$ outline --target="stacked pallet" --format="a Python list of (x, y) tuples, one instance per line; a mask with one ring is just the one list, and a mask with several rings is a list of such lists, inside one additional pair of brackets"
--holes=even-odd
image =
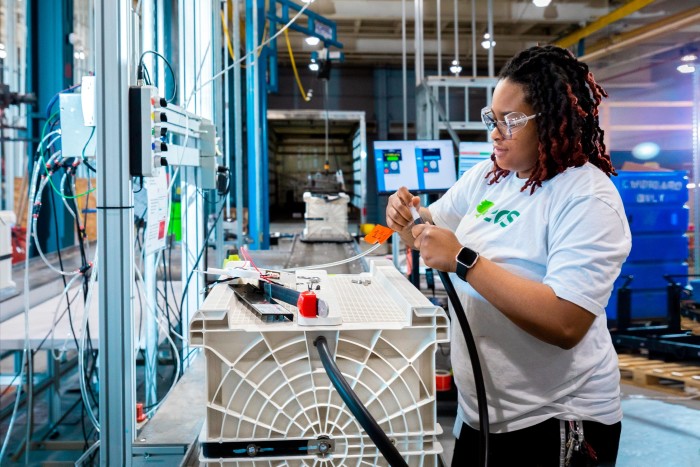
[(621, 378), (622, 382), (649, 389), (653, 389), (680, 395), (686, 395), (700, 394), (700, 366), (677, 362), (670, 363), (659, 360), (651, 360), (643, 356), (622, 354), (618, 355)]
[(700, 336), (700, 322), (686, 317), (681, 317), (681, 328), (689, 331), (694, 335)]

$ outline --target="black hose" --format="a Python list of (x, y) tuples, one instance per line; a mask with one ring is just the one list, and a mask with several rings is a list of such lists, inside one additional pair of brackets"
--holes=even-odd
[(449, 300), (452, 304), (464, 336), (469, 354), (476, 388), (479, 419), (480, 444), (479, 451), (479, 465), (487, 467), (489, 460), (489, 418), (487, 401), (483, 375), (474, 338), (465, 313), (449, 275), (443, 271), (437, 271), (447, 292)]
[[(477, 400), (479, 419), (480, 447), (479, 448), (479, 465), (488, 467), (489, 459), (489, 420), (488, 407), (483, 375), (474, 338), (463, 308), (450, 277), (446, 272), (438, 270), (438, 273), (447, 293), (449, 299), (452, 305), (462, 330), (469, 354), (477, 395)], [(415, 224), (425, 224), (424, 220), (419, 217), (413, 220)]]
[(342, 399), (380, 451), (384, 457), (392, 467), (406, 466), (408, 465), (382, 429), (363, 404), (345, 379), (332, 357), (325, 337), (319, 336), (314, 342), (319, 354), (322, 363), (331, 382)]

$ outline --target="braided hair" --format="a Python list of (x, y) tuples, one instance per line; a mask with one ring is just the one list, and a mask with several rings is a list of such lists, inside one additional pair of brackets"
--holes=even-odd
[[(499, 73), (499, 80), (507, 79), (522, 86), (526, 100), (540, 116), (536, 120), (539, 144), (538, 150), (539, 154), (533, 171), (523, 187), (522, 192), (530, 186), (531, 194), (545, 181), (564, 171), (569, 167), (578, 167), (590, 162), (608, 175), (616, 174), (603, 140), (604, 133), (599, 124), (598, 107), (607, 93), (595, 80), (587, 65), (579, 61), (568, 50), (548, 45), (528, 48), (511, 58)], [(489, 183), (496, 183), (510, 172), (499, 167), (493, 154), (494, 167), (487, 175), (490, 179)]]

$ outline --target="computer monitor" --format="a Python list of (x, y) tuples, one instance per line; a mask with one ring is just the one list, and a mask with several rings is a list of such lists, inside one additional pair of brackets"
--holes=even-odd
[(460, 178), (464, 172), (485, 159), (489, 159), (493, 152), (493, 144), (488, 142), (460, 142), (459, 147), (459, 158), (458, 162), (459, 174)]
[(378, 194), (394, 193), (400, 186), (405, 186), (413, 193), (420, 193), (443, 192), (450, 188), (456, 181), (456, 172), (452, 142), (448, 140), (431, 140), (405, 141), (375, 141), (374, 146), (374, 152), (377, 177)]

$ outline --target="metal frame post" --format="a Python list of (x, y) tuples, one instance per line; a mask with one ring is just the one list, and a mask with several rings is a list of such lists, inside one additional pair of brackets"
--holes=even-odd
[[(245, 244), (243, 232), (244, 217), (243, 214), (244, 207), (243, 198), (243, 147), (242, 124), (242, 107), (241, 102), (242, 98), (241, 85), (242, 78), (241, 73), (240, 58), (237, 58), (234, 63), (233, 72), (233, 87), (234, 133), (233, 140), (234, 150), (236, 201), (236, 225), (237, 245), (239, 249)], [(240, 23), (239, 0), (233, 0), (233, 45), (234, 53), (240, 53)]]
[(100, 188), (97, 193), (98, 246), (100, 253), (97, 272), (99, 280), (99, 331), (100, 421), (101, 430), (100, 465), (130, 466), (132, 459), (132, 444), (135, 434), (133, 312), (131, 305), (134, 266), (133, 249), (133, 197), (128, 154), (128, 114), (129, 58), (129, 35), (130, 3), (117, 0), (95, 1), (96, 51), (96, 103), (97, 141), (97, 181)]
[[(222, 42), (223, 33), (220, 18), (220, 5), (210, 6), (211, 36), (211, 53), (212, 73), (222, 69), (227, 50), (225, 46)], [(226, 135), (225, 124), (226, 120), (224, 115), (228, 108), (225, 100), (227, 96), (225, 92), (228, 88), (225, 82), (229, 75), (224, 75), (222, 79), (218, 79), (213, 82), (212, 97), (213, 105), (211, 117), (216, 129), (218, 135)], [(215, 263), (216, 267), (223, 267), (223, 262), (225, 258), (224, 243), (224, 235), (223, 222), (217, 222), (214, 232), (216, 251), (216, 258)], [(223, 146), (222, 153), (228, 154), (228, 141), (222, 137)], [(222, 157), (222, 163), (225, 167), (230, 165), (226, 157)], [(218, 212), (218, 203), (213, 211)], [(222, 198), (221, 202), (226, 203), (226, 198)]]
[(695, 274), (700, 274), (700, 232), (697, 231), (700, 226), (700, 66), (696, 65), (695, 70), (692, 75), (693, 101), (692, 123), (693, 123), (692, 135), (693, 157), (693, 182), (696, 186), (693, 190), (693, 199), (694, 203), (693, 208), (693, 219), (695, 230), (693, 237), (694, 254), (693, 255), (693, 269)]
[(266, 54), (263, 50), (259, 57), (256, 50), (262, 33), (265, 20), (264, 9), (264, 3), (259, 0), (246, 0), (246, 52), (248, 56), (246, 63), (247, 97), (246, 103), (247, 111), (248, 190), (249, 194), (249, 233), (252, 240), (251, 249), (269, 249), (269, 189), (266, 182), (267, 176), (267, 142), (262, 139), (267, 133), (262, 127), (267, 125), (260, 120), (266, 116), (261, 110), (266, 102), (265, 96), (260, 95), (266, 92), (265, 80), (266, 72)]

